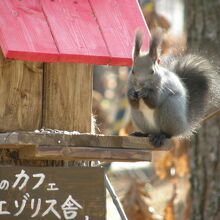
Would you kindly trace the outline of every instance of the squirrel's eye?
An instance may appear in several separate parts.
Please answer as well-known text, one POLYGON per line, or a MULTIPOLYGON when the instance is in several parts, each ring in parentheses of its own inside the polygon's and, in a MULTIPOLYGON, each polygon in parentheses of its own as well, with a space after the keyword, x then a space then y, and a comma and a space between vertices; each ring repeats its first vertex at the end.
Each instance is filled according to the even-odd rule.
POLYGON ((134 70, 132 68, 131 73, 134 74, 134 70))
POLYGON ((154 70, 152 68, 150 71, 150 74, 154 74, 154 70))

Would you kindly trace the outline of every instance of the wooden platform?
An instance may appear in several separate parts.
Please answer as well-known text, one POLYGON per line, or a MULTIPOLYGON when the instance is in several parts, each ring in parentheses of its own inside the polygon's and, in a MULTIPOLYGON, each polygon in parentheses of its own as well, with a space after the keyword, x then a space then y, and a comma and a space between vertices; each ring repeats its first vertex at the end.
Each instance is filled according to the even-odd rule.
POLYGON ((15 132, 10 133, 0 133, 0 148, 5 148, 18 149, 20 159, 42 159, 65 160, 89 160, 112 161, 151 161, 151 155, 152 151, 170 150, 172 145, 171 140, 166 139, 164 146, 160 148, 156 148, 150 144, 148 138, 144 138, 128 136, 110 136, 87 134, 73 134, 57 133, 15 132))

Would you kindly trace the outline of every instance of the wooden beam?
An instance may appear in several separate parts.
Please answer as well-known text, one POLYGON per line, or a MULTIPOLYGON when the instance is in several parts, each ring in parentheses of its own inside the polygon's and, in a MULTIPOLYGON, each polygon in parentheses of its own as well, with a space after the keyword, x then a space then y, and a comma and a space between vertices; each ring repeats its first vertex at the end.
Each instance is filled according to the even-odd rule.
POLYGON ((114 148, 121 149, 135 149, 153 151, 159 151, 170 150, 172 146, 172 141, 169 139, 165 140, 164 146, 157 148, 150 143, 148 138, 128 136, 106 136, 102 135, 82 134, 72 134, 74 135, 65 134, 49 133, 51 134, 44 133, 26 132, 10 133, 0 134, 0 145, 15 145, 19 144, 24 145, 28 145, 51 146, 59 146, 84 147, 103 148, 116 149, 114 148))
POLYGON ((42 113, 42 90, 43 64, 35 62, 28 62, 5 59, 0 51, 0 113, 0 132, 6 132, 20 130, 34 130, 40 128, 42 113))
POLYGON ((59 63, 46 63, 44 71, 44 86, 43 119, 43 127, 47 128, 63 130, 72 131, 76 130, 80 132, 91 132, 91 122, 92 100, 92 66, 87 64, 59 63))
POLYGON ((167 139, 164 146, 157 148, 150 144, 148 138, 127 136, 110 136, 86 134, 76 134, 50 133, 38 132, 40 133, 30 132, 15 132, 11 133, 0 133, 0 148, 19 149, 19 158, 29 160, 89 160, 112 161, 151 161, 152 151, 159 151, 171 149, 172 141, 167 139))
POLYGON ((41 159, 46 160, 44 159, 57 160, 87 160, 110 161, 128 161, 132 162, 141 161, 151 161, 151 152, 144 150, 119 149, 98 148, 86 147, 75 147, 55 146, 39 146, 34 149, 31 147, 26 147, 22 148, 19 152, 19 158, 22 159, 34 159, 38 160, 41 159))
POLYGON ((22 145, 16 144, 18 145, 12 144, 9 144, 5 145, 0 145, 0 149, 21 149, 25 147, 26 149, 26 147, 30 148, 32 146, 30 145, 22 145))

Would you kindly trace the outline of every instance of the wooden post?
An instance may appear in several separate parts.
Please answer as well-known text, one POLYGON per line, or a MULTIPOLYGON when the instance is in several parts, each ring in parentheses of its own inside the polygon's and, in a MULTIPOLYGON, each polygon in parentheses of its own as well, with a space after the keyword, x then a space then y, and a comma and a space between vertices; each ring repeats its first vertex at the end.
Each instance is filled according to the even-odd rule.
POLYGON ((47 128, 63 130, 85 132, 90 132, 91 130, 92 97, 92 66, 87 64, 61 63, 46 63, 44 71, 44 88, 43 111, 43 127, 47 128))
POLYGON ((87 132, 91 132, 92 90, 92 65, 84 64, 62 63, 49 63, 45 64, 36 62, 21 61, 5 59, 1 52, 0 57, 0 92, 1 96, 0 103, 0 132, 21 131, 31 131, 42 128, 42 127, 47 128, 72 131, 87 132))
POLYGON ((42 103, 42 90, 43 68, 43 64, 36 62, 29 62, 14 60, 5 59, 0 51, 0 113, 0 132, 5 132, 23 130, 29 131, 41 128, 40 127, 42 114, 41 115, 42 103))

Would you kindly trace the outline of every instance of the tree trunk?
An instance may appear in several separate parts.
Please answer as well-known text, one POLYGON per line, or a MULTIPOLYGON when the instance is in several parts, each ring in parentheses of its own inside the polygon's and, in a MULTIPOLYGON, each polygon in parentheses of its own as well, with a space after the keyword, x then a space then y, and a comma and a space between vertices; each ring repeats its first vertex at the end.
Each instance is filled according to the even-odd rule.
MULTIPOLYGON (((220 220, 220 144, 220 118, 218 113, 218 116, 206 121, 197 134, 193 137, 189 153, 191 165, 191 176, 190 180, 191 186, 191 199, 192 203, 191 212, 191 220, 220 220)), ((205 0, 188 0, 186 3, 186 21, 189 46, 190 48, 195 47, 208 50, 219 56, 220 40, 220 20, 219 16, 220 8, 220 4, 219 0, 211 0, 213 1, 205 0)))

